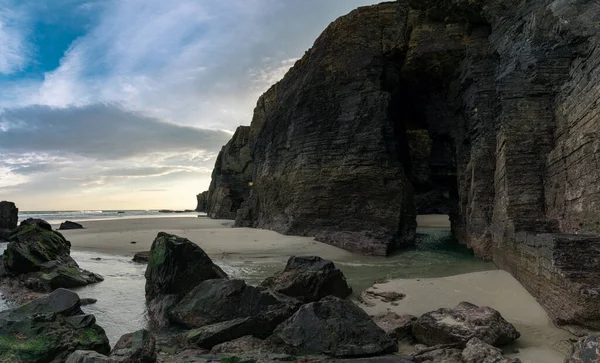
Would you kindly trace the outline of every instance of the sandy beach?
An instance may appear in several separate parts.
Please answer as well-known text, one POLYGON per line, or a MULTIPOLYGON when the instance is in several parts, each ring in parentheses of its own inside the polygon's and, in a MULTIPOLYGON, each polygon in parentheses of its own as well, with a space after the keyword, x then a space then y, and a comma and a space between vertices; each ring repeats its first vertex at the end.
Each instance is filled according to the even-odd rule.
MULTIPOLYGON (((379 258, 359 256, 305 237, 285 236, 271 231, 246 228, 232 228, 232 221, 197 218, 161 218, 82 221, 85 229, 61 231, 71 242, 74 251, 85 251, 87 255, 93 254, 129 256, 139 251, 149 250, 158 232, 163 231, 183 236, 198 244, 219 264, 251 267, 260 278, 279 269, 290 255, 316 255, 335 261, 351 282, 357 293, 372 285, 375 279, 393 275, 394 270, 411 269, 408 263, 415 259, 429 259, 416 253, 415 258, 401 255, 387 258, 379 258), (255 266, 266 266, 273 265, 257 272, 255 266)), ((553 326, 546 313, 530 294, 508 273, 494 269, 493 265, 473 260, 447 262, 450 267, 436 272, 438 261, 432 261, 416 272, 416 276, 436 276, 455 275, 447 277, 394 279, 374 286, 377 291, 396 291, 406 294, 406 298, 394 305, 377 300, 370 300, 373 306, 361 305, 368 313, 373 315, 390 310, 402 314, 418 315, 443 307, 452 307, 463 301, 490 306, 500 311, 505 318, 515 325, 522 335, 516 344, 506 348, 506 354, 521 358, 524 363, 558 363, 563 361, 568 345, 565 340, 572 338, 570 334, 553 326), (464 272, 459 265, 473 265, 464 272)), ((447 216, 432 216, 419 219, 420 227, 448 228, 447 216)))

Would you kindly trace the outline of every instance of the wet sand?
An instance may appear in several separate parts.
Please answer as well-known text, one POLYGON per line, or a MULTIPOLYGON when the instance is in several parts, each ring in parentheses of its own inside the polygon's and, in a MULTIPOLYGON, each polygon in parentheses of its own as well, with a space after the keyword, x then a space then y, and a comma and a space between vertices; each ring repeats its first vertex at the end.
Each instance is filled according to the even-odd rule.
POLYGON ((497 310, 521 332, 521 337, 513 344, 505 348, 505 353, 512 357, 518 357, 525 363, 559 363, 563 361, 569 346, 566 340, 574 337, 567 332, 555 327, 543 309, 527 291, 509 273, 499 270, 494 270, 447 277, 427 279, 398 279, 375 285, 373 289, 377 292, 393 291, 406 294, 405 298, 392 304, 376 299, 367 299, 368 304, 373 302, 374 306, 360 305, 367 313, 374 315, 391 311, 401 314, 410 314, 418 316, 424 313, 444 307, 452 308, 465 300, 480 306, 489 306, 497 310))

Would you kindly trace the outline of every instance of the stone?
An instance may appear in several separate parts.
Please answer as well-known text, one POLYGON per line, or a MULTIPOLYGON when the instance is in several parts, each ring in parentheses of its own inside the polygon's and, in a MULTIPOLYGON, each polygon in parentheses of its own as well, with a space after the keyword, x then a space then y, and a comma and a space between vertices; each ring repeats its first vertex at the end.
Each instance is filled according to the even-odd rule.
POLYGON ((11 230, 17 227, 18 217, 18 209, 14 203, 6 201, 0 201, 0 230, 11 230))
POLYGON ((415 321, 412 328, 412 335, 420 342, 430 346, 461 343, 466 344, 471 338, 477 338, 486 343, 495 346, 501 346, 509 343, 520 337, 520 333, 514 327, 504 319, 499 312, 489 307, 480 307, 467 302, 462 302, 453 309, 443 308, 424 314, 415 321))
POLYGON ((167 295, 172 294, 182 297, 203 281, 210 279, 227 278, 226 273, 211 260, 208 256, 199 246, 187 239, 160 231, 152 245, 148 265, 145 273, 146 281, 145 287, 147 300, 151 300, 160 295, 167 295))
POLYGON ((93 315, 85 315, 81 309, 79 297, 73 292, 63 289, 58 289, 48 295, 32 301, 19 307, 0 312, 0 362, 4 363, 25 361, 30 362, 64 362, 70 354, 76 350, 91 350, 105 354, 110 350, 108 339, 103 329, 96 324, 93 315))
POLYGON ((93 351, 78 350, 69 355, 65 363, 115 363, 115 361, 104 355, 93 351))
POLYGON ((261 285, 269 288, 276 292, 301 300, 303 302, 312 302, 317 301, 326 296, 335 296, 341 298, 345 298, 352 293, 352 289, 347 284, 345 277, 341 271, 335 267, 334 263, 328 260, 324 260, 317 256, 293 256, 288 261, 284 270, 264 280, 261 285))
POLYGON ((399 315, 390 311, 383 314, 373 317, 374 322, 384 331, 387 335, 396 340, 400 340, 405 338, 411 336, 412 328, 413 325, 417 319, 417 317, 410 315, 399 315))
POLYGON ((150 258, 150 251, 141 251, 143 252, 138 252, 134 254, 132 261, 140 263, 148 263, 150 258))
POLYGON ((362 7, 334 21, 286 75, 259 98, 249 130, 245 125, 220 154, 207 195, 213 196, 220 214, 235 217, 237 226, 273 229, 279 233, 309 236, 357 253, 384 255, 411 244, 415 232, 414 214, 447 212, 456 239, 470 247, 478 257, 487 260, 512 273, 560 325, 577 325, 600 331, 600 275, 597 269, 600 250, 600 193, 596 117, 600 108, 596 98, 600 83, 594 72, 600 63, 600 51, 596 20, 600 10, 596 1, 583 0, 431 1, 409 0, 362 7))
POLYGON ((565 360, 565 363, 600 363, 600 334, 596 333, 579 339, 576 344, 574 344, 571 351, 569 355, 565 360))
POLYGON ((502 351, 484 342, 477 338, 473 338, 467 342, 465 349, 461 353, 463 363, 521 363, 520 359, 512 359, 504 357, 502 351))
POLYGON ((197 206, 195 210, 197 212, 206 213, 208 210, 208 190, 197 195, 197 206))
POLYGON ((111 351, 110 356, 115 362, 126 363, 155 363, 157 359, 157 354, 155 349, 156 339, 149 331, 143 329, 135 332, 126 334, 122 336, 111 351))
POLYGON ((22 286, 35 291, 48 292, 58 288, 73 288, 103 281, 102 276, 79 268, 78 264, 70 257, 70 242, 60 233, 52 230, 50 225, 42 220, 29 219, 22 222, 18 228, 14 229, 10 237, 10 241, 2 257, 2 261, 9 278, 16 279, 22 286))
POLYGON ((59 230, 66 230, 79 229, 83 229, 84 227, 79 223, 70 221, 66 221, 62 223, 61 223, 59 227, 59 230))
POLYGON ((247 335, 240 338, 234 339, 214 346, 211 350, 211 354, 227 353, 230 354, 241 353, 250 354, 275 353, 286 354, 285 347, 278 346, 268 339, 265 340, 257 338, 251 335, 247 335))
POLYGON ((147 268, 145 274, 146 282, 145 287, 148 315, 151 325, 158 327, 166 327, 169 323, 168 312, 176 303, 199 284, 208 279, 227 278, 227 274, 211 260, 200 247, 187 239, 160 231, 152 245, 147 268))
POLYGON ((222 149, 217 157, 212 175, 212 179, 209 190, 205 194, 205 211, 210 218, 221 219, 235 219, 237 210, 248 197, 251 189, 253 166, 251 153, 249 143, 250 131, 250 127, 246 126, 239 126, 236 130, 232 138, 222 149))
POLYGON ((206 349, 210 349, 219 344, 240 338, 249 334, 251 334, 255 327, 252 317, 244 317, 203 326, 199 328, 188 331, 184 336, 184 340, 188 346, 193 346, 206 349))
MULTIPOLYGON (((252 332, 247 332, 243 329, 244 334, 234 337, 233 339, 249 334, 262 338, 269 336, 278 324, 282 322, 293 314, 299 305, 298 301, 273 294, 267 289, 248 285, 242 280, 213 279, 202 282, 193 290, 186 295, 169 313, 172 322, 192 329, 236 319, 251 318, 251 323, 244 322, 252 327, 252 332)), ((218 326, 220 330, 228 326, 218 326)), ((242 323, 238 320, 237 325, 242 323)))
POLYGON ((429 347, 424 345, 417 345, 414 352, 411 354, 411 358, 418 362, 437 363, 462 363, 462 349, 457 345, 437 345, 429 347))
POLYGON ((398 344, 388 336, 382 329, 378 327, 366 313, 351 302, 334 297, 329 297, 319 301, 304 305, 292 316, 277 327, 272 336, 294 350, 296 354, 323 354, 336 357, 364 357, 396 352, 398 344))

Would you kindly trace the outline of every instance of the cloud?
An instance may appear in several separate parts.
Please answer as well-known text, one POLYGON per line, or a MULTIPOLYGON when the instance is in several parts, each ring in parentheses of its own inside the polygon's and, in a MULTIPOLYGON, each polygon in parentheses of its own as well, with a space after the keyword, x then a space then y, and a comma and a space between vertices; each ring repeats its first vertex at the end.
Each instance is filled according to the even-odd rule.
POLYGON ((228 141, 232 134, 221 131, 201 129, 171 124, 127 110, 114 105, 91 105, 82 107, 60 108, 52 108, 48 106, 31 106, 23 108, 5 110, 0 116, 0 150, 15 152, 40 152, 78 155, 96 159, 118 159, 159 152, 202 150, 216 151, 228 141))
POLYGON ((6 0, 0 0, 0 74, 11 74, 21 70, 26 66, 29 54, 28 46, 26 40, 26 28, 24 24, 24 20, 19 8, 12 1, 6 0))

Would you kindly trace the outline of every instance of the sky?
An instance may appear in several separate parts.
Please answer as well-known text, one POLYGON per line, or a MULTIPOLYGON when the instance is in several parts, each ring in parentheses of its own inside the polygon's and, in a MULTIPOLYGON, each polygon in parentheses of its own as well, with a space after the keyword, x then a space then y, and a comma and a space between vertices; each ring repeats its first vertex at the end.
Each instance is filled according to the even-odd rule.
POLYGON ((257 98, 280 78, 309 47, 330 22, 359 6, 377 3, 371 0, 0 0, 0 200, 12 200, 23 210, 194 209, 196 194, 208 188, 216 156, 238 125, 249 125, 257 98))

